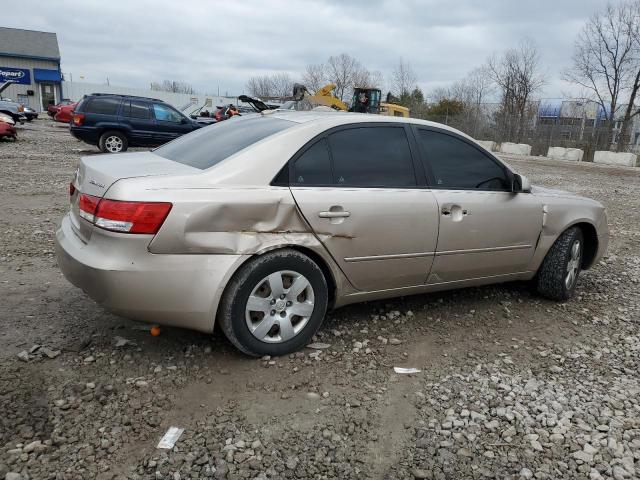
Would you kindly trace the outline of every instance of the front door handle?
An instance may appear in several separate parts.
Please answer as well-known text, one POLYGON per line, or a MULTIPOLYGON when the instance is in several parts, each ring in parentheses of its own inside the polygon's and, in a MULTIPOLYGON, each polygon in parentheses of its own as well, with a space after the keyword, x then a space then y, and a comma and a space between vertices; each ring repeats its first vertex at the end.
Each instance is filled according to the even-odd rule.
POLYGON ((350 212, 346 211, 323 211, 318 213, 319 218, 330 218, 328 219, 337 218, 345 218, 350 216, 350 212))

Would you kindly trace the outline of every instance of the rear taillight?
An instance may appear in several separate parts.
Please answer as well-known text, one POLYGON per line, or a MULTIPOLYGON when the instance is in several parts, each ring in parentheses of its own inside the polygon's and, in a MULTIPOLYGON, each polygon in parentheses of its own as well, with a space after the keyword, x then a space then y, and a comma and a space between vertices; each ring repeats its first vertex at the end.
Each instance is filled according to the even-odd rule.
POLYGON ((80 113, 78 114, 74 114, 73 117, 73 124, 76 126, 80 126, 83 124, 85 117, 85 115, 80 113))
POLYGON ((172 208, 172 203, 156 202, 136 202, 109 200, 85 194, 80 194, 79 201, 80 216, 98 227, 112 231, 139 234, 153 234, 157 233, 172 208))

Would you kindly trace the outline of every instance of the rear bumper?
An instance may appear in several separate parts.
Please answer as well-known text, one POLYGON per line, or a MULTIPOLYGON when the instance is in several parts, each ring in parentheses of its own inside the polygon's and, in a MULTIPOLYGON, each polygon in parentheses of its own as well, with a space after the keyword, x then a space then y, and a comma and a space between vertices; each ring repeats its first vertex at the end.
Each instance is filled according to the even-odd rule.
POLYGON ((94 300, 109 310, 126 317, 142 321, 192 329, 204 332, 212 332, 219 299, 227 281, 246 257, 241 255, 184 255, 152 254, 146 249, 151 236, 133 236, 94 232, 89 243, 84 243, 73 231, 70 218, 67 214, 56 234, 56 254, 59 266, 65 277, 73 284, 82 289, 94 300))
POLYGON ((70 133, 77 139, 85 142, 90 144, 97 145, 99 138, 99 134, 97 130, 93 128, 89 127, 82 127, 70 126, 70 133))

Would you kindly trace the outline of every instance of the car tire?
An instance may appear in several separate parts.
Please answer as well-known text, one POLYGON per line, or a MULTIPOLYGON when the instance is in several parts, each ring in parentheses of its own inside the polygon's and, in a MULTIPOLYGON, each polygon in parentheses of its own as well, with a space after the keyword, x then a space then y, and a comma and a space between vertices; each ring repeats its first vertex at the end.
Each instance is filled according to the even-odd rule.
POLYGON ((99 141, 98 146, 101 151, 105 153, 120 153, 126 151, 128 147, 128 140, 125 134, 119 131, 108 131, 101 135, 99 141))
POLYGON ((328 302, 328 287, 322 269, 309 257, 293 249, 284 249, 266 253, 249 261, 239 268, 225 289, 218 313, 218 320, 223 331, 231 343, 244 353, 255 357, 264 355, 277 356, 288 354, 297 350, 308 344, 324 320, 328 302))
POLYGON ((549 299, 563 301, 569 299, 574 293, 580 271, 584 248, 584 238, 580 227, 572 227, 563 232, 555 242, 547 254, 538 272, 536 280, 537 291, 543 296, 549 299))

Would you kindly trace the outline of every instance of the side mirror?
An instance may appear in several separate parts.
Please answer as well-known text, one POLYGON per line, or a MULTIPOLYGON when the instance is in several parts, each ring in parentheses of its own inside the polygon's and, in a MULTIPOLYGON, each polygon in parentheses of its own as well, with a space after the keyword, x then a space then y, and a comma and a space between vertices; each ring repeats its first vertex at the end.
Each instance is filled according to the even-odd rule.
POLYGON ((180 122, 181 124, 185 124, 192 123, 192 121, 186 117, 182 117, 180 122))
POLYGON ((513 179, 512 188, 512 192, 517 193, 527 193, 531 191, 531 186, 529 181, 526 176, 518 174, 514 174, 513 179))

